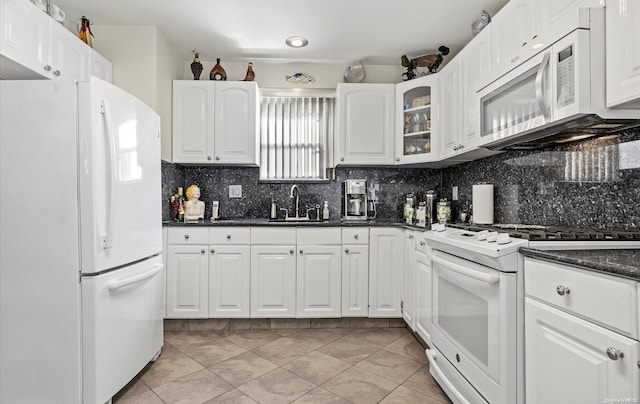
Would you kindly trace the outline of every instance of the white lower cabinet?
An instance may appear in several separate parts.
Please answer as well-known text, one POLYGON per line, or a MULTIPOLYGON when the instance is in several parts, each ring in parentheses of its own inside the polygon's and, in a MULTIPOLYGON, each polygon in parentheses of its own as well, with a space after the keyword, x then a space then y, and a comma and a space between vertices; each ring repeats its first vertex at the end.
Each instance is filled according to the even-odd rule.
POLYGON ((525 308, 526 402, 530 404, 541 403, 603 403, 626 399, 637 400, 640 396, 639 342, 529 298, 525 298, 525 308), (617 352, 610 357, 608 352, 617 352), (621 358, 619 352, 624 353, 621 358))
POLYGON ((415 330, 427 344, 431 344, 430 332, 432 317, 432 275, 431 262, 425 252, 428 248, 425 240, 421 238, 417 240, 413 258, 415 269, 416 301, 415 330))
POLYGON ((403 232, 401 228, 371 227, 370 232, 369 290, 369 317, 396 318, 402 318, 400 307, 401 297, 401 283, 403 268, 403 261, 401 256, 403 240, 403 232))
POLYGON ((207 245, 177 245, 169 244, 167 250, 167 266, 166 273, 167 279, 166 302, 166 318, 208 318, 208 264, 207 245))
POLYGON ((402 283, 401 296, 401 310, 403 319, 412 331, 415 331, 416 323, 416 280, 414 256, 414 249, 416 238, 419 232, 410 230, 404 230, 403 259, 402 283))
POLYGON ((313 317, 318 318, 341 318, 341 245, 315 246, 306 246, 298 246, 299 252, 297 267, 297 295, 296 316, 300 318, 313 317))
POLYGON ((296 314, 295 306, 296 302, 296 266, 295 245, 284 246, 280 245, 272 246, 251 246, 251 318, 293 318, 296 314))
POLYGON ((344 227, 342 233, 342 317, 368 317, 369 313, 369 227, 344 227))
POLYGON ((525 297, 525 391, 527 404, 548 403, 587 403, 634 402, 640 399, 640 343, 638 339, 638 282, 554 263, 527 258, 524 265, 525 297))
POLYGON ((250 310, 250 246, 223 245, 221 246, 210 246, 209 277, 208 291, 209 295, 209 318, 249 318, 250 310))

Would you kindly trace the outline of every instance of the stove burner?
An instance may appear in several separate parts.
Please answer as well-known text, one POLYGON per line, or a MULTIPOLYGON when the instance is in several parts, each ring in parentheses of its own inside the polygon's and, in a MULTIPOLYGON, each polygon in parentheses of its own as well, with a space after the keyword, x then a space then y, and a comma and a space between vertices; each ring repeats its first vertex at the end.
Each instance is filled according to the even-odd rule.
POLYGON ((530 240, 561 241, 573 241, 577 240, 582 241, 594 240, 601 241, 636 241, 640 240, 640 232, 629 232, 611 231, 595 229, 575 228, 529 224, 496 224, 492 225, 472 224, 451 224, 450 227, 476 232, 484 230, 498 231, 504 233, 508 233, 510 237, 530 240))

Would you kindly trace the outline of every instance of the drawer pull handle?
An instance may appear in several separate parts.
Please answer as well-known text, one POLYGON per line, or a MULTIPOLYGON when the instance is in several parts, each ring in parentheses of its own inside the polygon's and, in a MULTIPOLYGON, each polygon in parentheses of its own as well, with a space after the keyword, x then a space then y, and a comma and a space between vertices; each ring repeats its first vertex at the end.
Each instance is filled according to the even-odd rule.
POLYGON ((618 358, 622 359, 624 356, 623 352, 612 347, 608 347, 610 348, 607 348, 606 352, 610 359, 614 360, 618 360, 618 358))
POLYGON ((292 249, 290 249, 289 252, 290 255, 293 255, 294 254, 294 250, 292 249))
POLYGON ((412 235, 409 235, 409 239, 412 240, 414 239, 414 235, 410 234, 412 235))
POLYGON ((229 240, 231 239, 231 235, 227 234, 229 235, 226 235, 226 239, 229 240))
POLYGON ((349 254, 350 250, 347 248, 344 250, 346 254, 349 254))
POLYGON ((215 253, 215 249, 210 249, 210 253, 213 254, 215 253))
POLYGON ((205 249, 201 249, 200 253, 201 251, 201 254, 203 254, 205 253, 205 249))
POLYGON ((359 239, 359 235, 358 234, 354 234, 354 239, 357 239, 355 240, 359 239))
POLYGON ((558 285, 556 288, 556 293, 557 291, 558 295, 562 296, 570 294, 570 289, 561 285, 558 285))
POLYGON ((424 247, 426 244, 426 242, 424 241, 420 241, 419 244, 420 246, 424 247))
POLYGON ((184 236, 185 240, 188 240, 189 238, 189 234, 185 234, 184 236))

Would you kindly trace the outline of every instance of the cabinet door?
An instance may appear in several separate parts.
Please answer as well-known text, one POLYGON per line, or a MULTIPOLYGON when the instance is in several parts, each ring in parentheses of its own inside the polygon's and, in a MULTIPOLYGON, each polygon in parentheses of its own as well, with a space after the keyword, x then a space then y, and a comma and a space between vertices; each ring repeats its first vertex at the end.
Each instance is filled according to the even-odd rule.
POLYGON ((536 51, 528 47, 528 42, 533 31, 535 16, 529 0, 510 0, 491 21, 492 28, 491 35, 492 73, 493 79, 497 79, 508 71, 526 60, 528 56, 532 55, 536 51))
POLYGON ((430 332, 432 317, 432 301, 431 303, 432 295, 431 290, 432 280, 431 275, 432 275, 430 259, 423 253, 415 250, 414 256, 416 279, 415 281, 417 290, 416 295, 416 331, 425 342, 430 345, 430 332))
POLYGON ((0 78, 7 79, 28 79, 48 77, 52 77, 51 66, 49 60, 49 29, 50 17, 30 1, 22 0, 1 0, 0 5, 1 24, 0 45, 0 78))
POLYGON ((89 75, 97 77, 103 80, 108 82, 112 82, 112 65, 110 61, 91 48, 89 55, 89 75))
POLYGON ((297 294, 296 315, 300 318, 314 317, 327 318, 341 318, 341 246, 335 246, 298 246, 297 279, 297 294))
POLYGON ((54 78, 73 80, 87 80, 89 75, 89 52, 90 48, 76 36, 56 22, 52 22, 50 33, 51 43, 50 41, 51 63, 54 78))
POLYGON ((539 44, 548 45, 553 43, 565 36, 577 28, 589 28, 589 12, 579 12, 579 8, 600 7, 603 5, 603 0, 531 0, 535 15, 535 21, 534 30, 530 38, 530 44, 534 43, 539 44))
POLYGON ((401 305, 402 317, 411 330, 415 331, 415 323, 416 319, 415 315, 416 309, 416 290, 415 267, 414 257, 415 236, 413 231, 406 230, 404 234, 403 255, 404 262, 402 280, 401 299, 402 303, 401 305))
POLYGON ((296 265, 295 246, 251 246, 251 318, 294 318, 296 313, 295 309, 296 301, 296 265))
POLYGON ((467 150, 477 145, 480 141, 480 98, 478 91, 488 84, 491 78, 491 33, 492 25, 489 24, 459 53, 457 57, 461 58, 461 93, 463 98, 460 103, 463 107, 464 112, 462 115, 462 143, 467 150))
POLYGON ((208 263, 207 246, 172 245, 168 245, 168 264, 166 272, 167 280, 166 303, 166 318, 208 318, 208 263))
POLYGON ((213 133, 214 129, 214 83, 210 81, 173 81, 173 163, 213 163, 214 149, 213 133))
POLYGON ((606 0, 606 89, 607 107, 614 107, 628 102, 632 108, 640 108, 640 23, 640 3, 636 0, 606 0))
POLYGON ((400 310, 401 294, 401 285, 403 262, 401 254, 402 250, 402 230, 395 228, 375 228, 370 228, 370 243, 369 306, 369 317, 379 317, 398 318, 403 317, 400 310))
POLYGON ((439 81, 439 73, 426 76, 396 84, 396 127, 395 131, 396 141, 395 150, 396 156, 395 160, 396 164, 419 163, 437 161, 438 157, 438 134, 439 112, 439 95, 437 89, 439 81))
POLYGON ((336 150, 335 155, 337 164, 349 164, 392 165, 394 160, 394 98, 395 86, 391 84, 352 84, 338 83, 337 88, 336 139, 336 150))
POLYGON ((447 84, 439 86, 441 113, 438 128, 438 133, 440 148, 440 159, 445 159, 462 151, 464 147, 462 143, 462 126, 463 120, 460 118, 465 115, 462 90, 461 58, 455 58, 439 73, 441 82, 447 84))
POLYGON ((344 245, 342 259, 342 317, 367 317, 369 314, 369 245, 344 245))
POLYGON ((257 165, 257 159, 256 148, 258 132, 257 127, 258 95, 257 82, 215 82, 214 149, 214 163, 257 165))
POLYGON ((525 330, 526 402, 530 404, 555 402, 578 403, 603 403, 613 399, 636 398, 640 396, 640 369, 637 364, 640 357, 640 342, 625 337, 529 298, 525 298, 525 330), (621 351, 624 356, 608 356, 607 350, 621 351))
POLYGON ((209 249, 210 258, 209 263, 209 283, 208 287, 209 299, 209 318, 248 318, 250 311, 250 246, 229 246, 211 245, 209 249))

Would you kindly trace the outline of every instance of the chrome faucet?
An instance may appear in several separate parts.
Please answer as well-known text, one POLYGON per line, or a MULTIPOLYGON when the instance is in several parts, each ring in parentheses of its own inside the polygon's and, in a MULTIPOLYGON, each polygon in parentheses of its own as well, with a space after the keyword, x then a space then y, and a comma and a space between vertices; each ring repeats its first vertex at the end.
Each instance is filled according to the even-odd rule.
POLYGON ((290 196, 290 197, 295 199, 295 218, 299 218, 299 190, 296 184, 295 184, 291 187, 290 196))

